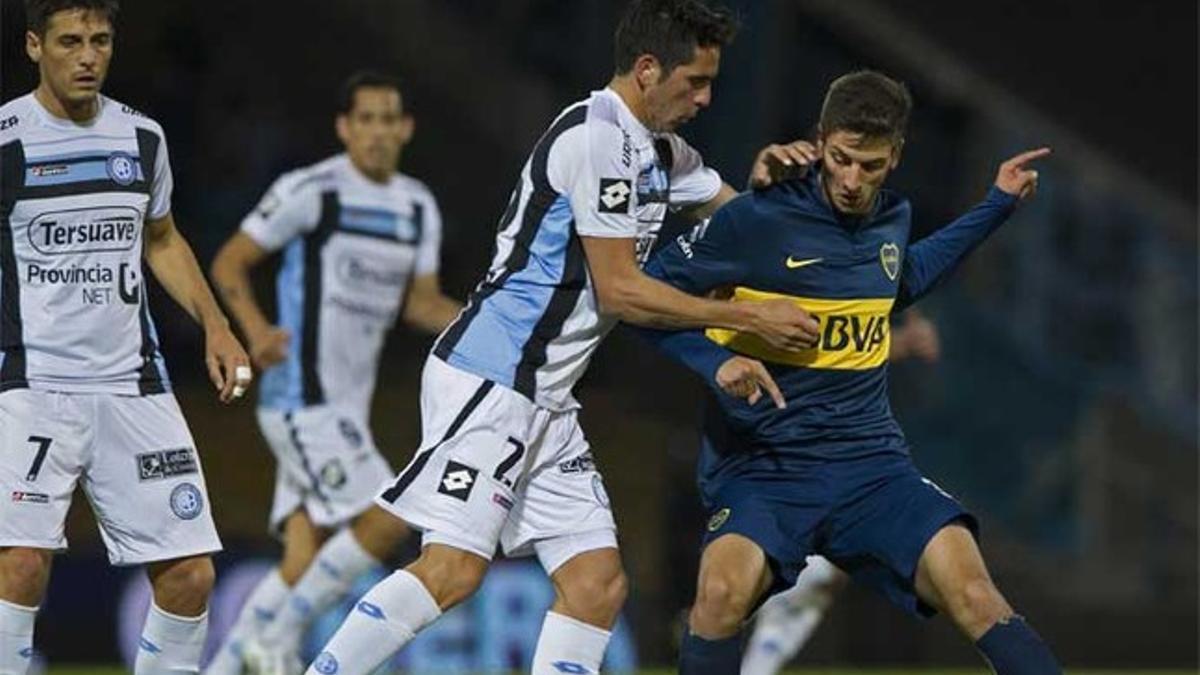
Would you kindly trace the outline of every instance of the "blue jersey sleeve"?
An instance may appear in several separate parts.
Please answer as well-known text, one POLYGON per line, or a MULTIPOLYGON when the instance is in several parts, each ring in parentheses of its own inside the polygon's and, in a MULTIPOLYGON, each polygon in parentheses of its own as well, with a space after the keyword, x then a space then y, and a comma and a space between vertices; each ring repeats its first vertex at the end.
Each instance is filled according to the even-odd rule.
POLYGON ((898 313, 928 293, 953 272, 965 257, 1003 223, 1015 209, 1018 199, 993 185, 985 199, 948 225, 910 246, 905 257, 901 283, 894 310, 898 313))
MULTIPOLYGON (((737 203, 733 202, 721 209, 709 220, 665 245, 646 265, 645 272, 650 276, 691 294, 700 295, 745 279, 746 261, 738 254, 737 217, 737 203)), ((733 353, 711 341, 700 330, 666 331, 634 326, 635 331, 660 351, 697 373, 709 384, 713 384, 717 370, 733 353)))

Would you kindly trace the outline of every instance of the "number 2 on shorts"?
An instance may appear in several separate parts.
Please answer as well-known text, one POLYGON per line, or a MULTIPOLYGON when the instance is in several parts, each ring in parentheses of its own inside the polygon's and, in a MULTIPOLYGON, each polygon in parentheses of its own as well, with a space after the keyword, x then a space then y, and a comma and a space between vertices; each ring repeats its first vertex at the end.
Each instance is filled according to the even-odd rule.
POLYGON ((30 436, 27 441, 38 446, 36 454, 25 479, 27 481, 32 482, 36 480, 41 469, 49 448, 52 443, 52 439, 47 437, 37 436, 30 436))

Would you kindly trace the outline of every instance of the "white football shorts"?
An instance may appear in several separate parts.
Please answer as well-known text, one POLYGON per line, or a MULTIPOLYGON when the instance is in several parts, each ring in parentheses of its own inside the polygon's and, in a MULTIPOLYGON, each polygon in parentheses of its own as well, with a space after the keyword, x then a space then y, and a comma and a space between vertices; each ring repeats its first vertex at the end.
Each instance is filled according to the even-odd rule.
POLYGON ((286 518, 302 507, 316 526, 327 528, 342 526, 368 508, 384 485, 392 479, 394 472, 377 448, 365 419, 331 405, 317 405, 290 411, 259 408, 257 414, 260 429, 277 461, 275 489, 269 524, 272 532, 278 535, 286 518))
POLYGON ((420 447, 408 465, 376 500, 379 505, 423 533, 423 544, 444 544, 491 559, 499 543, 508 556, 536 555, 549 574, 576 555, 591 550, 617 547, 614 520, 603 482, 579 423, 576 410, 554 411, 541 408, 517 392, 446 364, 435 356, 428 357, 422 376, 421 409, 423 435, 420 447))
POLYGON ((65 551, 64 523, 77 482, 90 502, 112 565, 132 565, 220 551, 221 545, 213 522, 205 481, 195 444, 173 394, 141 396, 101 394, 68 394, 17 388, 0 394, 0 525, 0 547, 16 546, 65 551))

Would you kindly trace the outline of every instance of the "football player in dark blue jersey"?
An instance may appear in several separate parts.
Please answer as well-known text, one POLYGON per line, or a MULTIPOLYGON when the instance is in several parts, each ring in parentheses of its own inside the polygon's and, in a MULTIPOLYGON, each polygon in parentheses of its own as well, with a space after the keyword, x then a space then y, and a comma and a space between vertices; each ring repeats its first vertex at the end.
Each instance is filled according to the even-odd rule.
POLYGON ((1003 598, 991 580, 976 541, 977 523, 961 504, 919 473, 887 400, 887 362, 891 338, 889 317, 929 292, 1036 190, 1037 174, 1028 164, 1050 153, 1046 147, 1004 161, 986 198, 958 219, 921 241, 910 243, 911 209, 907 199, 881 186, 899 161, 912 101, 904 85, 878 73, 861 70, 833 82, 820 114, 819 161, 806 176, 735 198, 695 231, 665 247, 647 267, 647 272, 695 295, 726 289, 735 301, 789 298, 815 317, 821 328, 817 347, 785 353, 748 334, 723 330, 646 333, 664 349, 721 389, 706 411, 698 472, 701 494, 710 513, 695 600, 680 661, 680 673, 714 675, 738 672, 742 623, 765 597, 791 587, 809 554, 819 554, 910 613, 924 617, 943 610, 1001 675, 1061 672, 1048 647, 1003 598), (764 388, 776 402, 760 401, 764 388))

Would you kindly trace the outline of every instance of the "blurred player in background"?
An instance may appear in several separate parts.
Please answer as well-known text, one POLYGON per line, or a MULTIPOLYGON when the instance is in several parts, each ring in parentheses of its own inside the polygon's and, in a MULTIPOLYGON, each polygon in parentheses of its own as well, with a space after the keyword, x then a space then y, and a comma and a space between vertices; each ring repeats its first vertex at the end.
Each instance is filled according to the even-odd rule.
POLYGON ((223 403, 240 396, 252 379, 248 358, 231 331, 171 213, 172 176, 163 129, 154 121, 100 93, 113 53, 116 0, 28 0, 26 50, 40 71, 37 90, 0 107, 0 449, 0 673, 24 673, 30 662, 35 617, 49 579, 52 554, 65 549, 64 522, 77 482, 88 498, 113 565, 146 565, 153 591, 136 658, 135 674, 197 672, 207 630, 207 601, 215 578, 210 553, 220 550, 197 449, 170 386, 149 305, 142 260, 175 301, 203 326, 207 369, 223 403))
POLYGON ((414 119, 407 113, 398 81, 380 74, 361 71, 344 83, 335 128, 346 152, 280 177, 216 256, 211 269, 219 291, 246 336, 255 364, 264 371, 258 414, 259 426, 278 463, 270 526, 284 540, 283 560, 255 588, 207 673, 240 673, 244 656, 259 672, 300 672, 299 642, 310 621, 338 601, 360 574, 382 561, 408 532, 403 523, 371 504, 393 472, 374 444, 368 417, 384 338, 399 316, 412 327, 433 333, 442 331, 462 307, 440 291, 438 270, 442 223, 435 197, 423 183, 396 170, 403 150, 413 137, 414 119), (284 257, 277 279, 278 321, 269 322, 253 295, 250 270, 281 249, 284 257))
MULTIPOLYGON (((494 262, 460 318, 441 336, 427 362, 422 381, 423 439, 418 453, 377 502, 424 534, 421 558, 370 589, 309 669, 310 674, 367 674, 443 613, 475 592, 499 544, 510 555, 536 555, 553 582, 557 596, 542 626, 533 662, 533 673, 597 673, 626 590, 612 515, 601 476, 579 423, 572 390, 603 337, 620 320, 656 326, 727 326, 758 334, 783 349, 797 349, 816 340, 816 323, 791 303, 731 303, 692 297, 646 277, 641 269, 669 207, 702 219, 736 194, 674 130, 709 105, 722 47, 731 40, 736 26, 728 12, 713 10, 697 0, 633 0, 615 34, 616 72, 608 87, 565 109, 536 144, 501 219, 494 262)), ((754 175, 763 178, 769 157, 785 164, 803 158, 803 152, 791 146, 772 146, 761 152, 754 175)))
MULTIPOLYGON (((808 557, 795 586, 767 600, 756 614, 754 629, 747 646, 741 669, 741 675, 774 675, 799 653, 817 629, 835 598, 849 580, 848 576, 822 556, 813 555, 808 557)), ((907 359, 914 359, 933 364, 940 358, 940 340, 936 326, 914 306, 902 314, 892 328, 889 361, 895 362, 907 359)))
POLYGON ((985 200, 952 223, 910 246, 911 208, 907 200, 881 186, 899 161, 912 101, 905 86, 875 72, 863 71, 840 77, 829 88, 819 121, 821 162, 817 171, 767 190, 738 197, 692 233, 663 248, 647 266, 647 272, 693 294, 731 287, 736 301, 787 298, 813 312, 821 322, 821 340, 801 355, 781 351, 751 334, 723 330, 646 333, 722 390, 706 411, 698 473, 703 499, 710 512, 694 602, 679 661, 683 675, 733 675, 741 670, 741 625, 762 599, 793 586, 809 554, 820 554, 909 613, 924 617, 943 610, 1000 675, 1052 675, 1061 671, 1049 649, 993 585, 976 542, 977 521, 955 500, 918 472, 888 402, 886 386, 890 314, 911 305, 938 285, 1036 189, 1037 175, 1027 164, 1050 153, 1045 147, 1004 161, 985 200), (758 401, 765 386, 776 406, 758 401))

